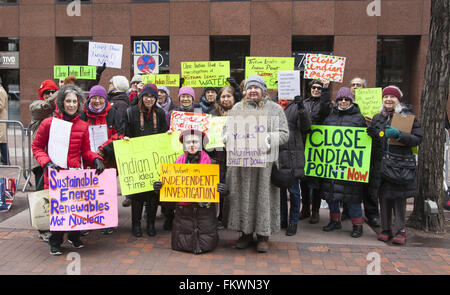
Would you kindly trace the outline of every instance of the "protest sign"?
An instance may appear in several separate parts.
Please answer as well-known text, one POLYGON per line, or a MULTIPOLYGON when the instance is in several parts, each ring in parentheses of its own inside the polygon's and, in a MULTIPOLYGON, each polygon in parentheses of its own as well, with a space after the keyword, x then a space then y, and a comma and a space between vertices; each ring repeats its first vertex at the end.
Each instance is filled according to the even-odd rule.
POLYGON ((73 66, 58 65, 54 66, 54 79, 65 79, 67 76, 72 75, 79 79, 95 80, 96 78, 96 67, 94 66, 73 66))
POLYGON ((141 74, 145 73, 150 74, 150 73, 155 74, 159 73, 159 41, 134 41, 133 47, 134 49, 133 53, 134 61, 134 74, 141 74))
POLYGON ((301 93, 300 88, 300 71, 278 71, 278 100, 292 100, 301 93))
POLYGON ((326 55, 318 54, 307 54, 305 63, 304 78, 307 79, 311 79, 326 78, 331 81, 338 82, 342 83, 344 74, 345 64, 346 58, 344 57, 326 55))
POLYGON ((382 104, 382 88, 362 88, 360 89, 355 89, 355 103, 357 103, 360 109, 362 115, 367 116, 371 118, 376 114, 380 113, 380 108, 382 104))
POLYGON ((182 145, 179 141, 180 132, 175 132, 171 134, 165 133, 132 138, 127 141, 123 140, 117 140, 113 142, 122 195, 129 195, 149 191, 153 191, 153 183, 160 180, 160 163, 175 163, 176 159, 183 153, 183 149, 182 145))
POLYGON ((227 160, 227 166, 252 167, 266 167, 267 153, 266 139, 268 135, 267 130, 267 112, 261 111, 251 111, 245 110, 233 111, 227 116, 226 127, 226 132, 227 140, 226 144, 227 160))
POLYGON ((49 189, 50 231, 68 231, 91 230, 114 227, 118 225, 116 169, 105 169, 100 175, 96 175, 94 169, 88 169, 84 170, 62 170, 58 172, 55 170, 49 170, 49 189))
POLYGON ((49 135, 48 148, 48 154, 51 161, 60 167, 67 168, 67 159, 69 147, 71 130, 73 123, 68 121, 62 120, 57 118, 53 118, 51 123, 49 135))
POLYGON ((173 111, 171 115, 170 122, 170 131, 182 131, 188 129, 192 129, 207 133, 209 128, 210 120, 212 116, 208 114, 198 113, 193 113, 177 111, 173 111))
POLYGON ((332 126, 311 125, 311 131, 307 136, 305 148, 305 175, 310 176, 349 181, 364 182, 368 183, 369 177, 371 150, 372 141, 366 132, 366 128, 360 127, 332 126))
POLYGON ((222 87, 227 85, 227 78, 230 77, 230 61, 200 61, 198 62, 181 62, 181 76, 185 79, 183 85, 183 86, 198 87, 222 87))
POLYGON ((278 74, 279 71, 293 71, 294 67, 295 57, 246 57, 245 72, 245 77, 246 79, 253 74, 257 74, 263 78, 267 85, 268 89, 276 89, 278 88, 277 84, 278 74))
POLYGON ((219 194, 217 191, 217 185, 220 181, 219 176, 219 165, 215 164, 161 164, 161 182, 164 184, 160 191, 160 201, 165 202, 219 202, 219 194))
POLYGON ((160 86, 175 87, 179 87, 180 81, 179 75, 177 74, 156 74, 154 75, 142 75, 142 82, 145 84, 151 83, 160 86))
POLYGON ((222 134, 227 118, 226 116, 215 116, 217 117, 212 117, 210 120, 209 129, 207 134, 208 136, 209 142, 205 147, 205 149, 209 150, 218 148, 222 148, 225 146, 223 142, 223 134, 222 134))
POLYGON ((123 44, 117 44, 94 42, 89 42, 88 65, 93 66, 103 66, 104 63, 106 63, 106 67, 115 68, 121 69, 122 58, 123 44))

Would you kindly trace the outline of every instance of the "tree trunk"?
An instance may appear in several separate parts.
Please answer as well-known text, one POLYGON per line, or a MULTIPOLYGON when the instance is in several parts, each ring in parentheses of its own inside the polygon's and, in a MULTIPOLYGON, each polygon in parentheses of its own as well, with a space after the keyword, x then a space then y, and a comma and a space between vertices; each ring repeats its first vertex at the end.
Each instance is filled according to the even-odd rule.
POLYGON ((445 194, 443 184, 443 178, 445 134, 445 120, 446 108, 449 92, 450 66, 449 47, 450 33, 449 22, 450 0, 433 0, 431 6, 431 16, 429 36, 429 45, 421 102, 421 115, 420 120, 424 134, 422 142, 419 148, 418 173, 418 194, 414 202, 414 209, 408 221, 408 226, 418 229, 429 230, 435 232, 445 232, 444 221, 443 202, 445 194), (438 203, 439 212, 437 216, 427 220, 424 201, 429 199, 438 203))

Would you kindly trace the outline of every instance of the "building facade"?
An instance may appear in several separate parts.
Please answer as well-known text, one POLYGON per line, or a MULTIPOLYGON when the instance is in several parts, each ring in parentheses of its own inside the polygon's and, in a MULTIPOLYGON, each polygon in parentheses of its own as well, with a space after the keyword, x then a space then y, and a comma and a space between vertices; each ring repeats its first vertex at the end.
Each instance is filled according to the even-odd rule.
POLYGON ((0 75, 9 88, 20 92, 17 110, 26 127, 30 120, 29 104, 38 97, 38 89, 42 80, 53 79, 53 65, 87 64, 87 45, 89 41, 123 44, 122 69, 105 69, 100 82, 105 88, 113 75, 124 75, 130 78, 133 74, 133 40, 158 40, 165 61, 161 66, 161 72, 179 74, 181 70, 180 63, 185 61, 231 60, 232 75, 239 81, 244 77, 243 68, 246 56, 296 56, 296 68, 301 69, 303 54, 307 52, 323 52, 347 58, 343 83, 332 83, 333 94, 342 86, 348 86, 352 77, 359 76, 367 79, 367 87, 382 87, 392 84, 400 86, 404 91, 407 102, 413 104, 418 114, 428 45, 431 0, 384 0, 380 1, 358 0, 334 1, 252 0, 106 0, 76 1, 44 0, 0 0, 0 51, 19 52, 20 67, 12 68, 0 68, 0 75), (375 2, 381 3, 380 15, 369 16, 368 7, 375 2), (80 3, 78 16, 68 13, 68 5, 80 3))

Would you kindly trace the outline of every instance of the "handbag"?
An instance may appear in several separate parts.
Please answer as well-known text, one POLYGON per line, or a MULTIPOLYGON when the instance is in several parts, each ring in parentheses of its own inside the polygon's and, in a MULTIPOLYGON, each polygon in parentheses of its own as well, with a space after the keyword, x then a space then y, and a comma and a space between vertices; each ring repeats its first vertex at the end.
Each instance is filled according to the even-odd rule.
POLYGON ((49 222, 50 218, 49 211, 49 189, 46 190, 42 190, 34 192, 28 194, 28 201, 30 214, 30 218, 32 227, 38 230, 50 230, 49 222))
POLYGON ((394 154, 388 151, 386 151, 383 156, 382 160, 381 175, 384 180, 397 184, 402 185, 413 182, 416 177, 416 159, 414 154, 410 155, 404 155, 394 154))
POLYGON ((283 189, 286 189, 290 187, 294 184, 296 180, 294 172, 293 168, 292 170, 291 168, 290 173, 283 172, 278 169, 277 165, 275 165, 275 163, 272 165, 271 176, 271 182, 276 186, 283 189))
POLYGON ((0 178, 0 212, 8 212, 10 209, 13 203, 15 198, 16 188, 16 182, 14 178, 0 178))

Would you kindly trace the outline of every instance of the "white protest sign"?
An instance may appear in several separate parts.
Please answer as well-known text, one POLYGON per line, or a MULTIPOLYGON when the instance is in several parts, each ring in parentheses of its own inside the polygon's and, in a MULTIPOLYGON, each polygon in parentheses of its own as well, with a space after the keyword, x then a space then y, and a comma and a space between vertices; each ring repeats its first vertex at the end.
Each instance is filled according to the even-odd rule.
POLYGON ((159 74, 159 42, 155 41, 134 41, 134 48, 133 52, 134 58, 134 74, 159 74))
POLYGON ((89 42, 88 65, 93 66, 101 66, 106 62, 106 67, 115 68, 121 69, 122 58, 123 44, 117 44, 94 42, 89 42))
POLYGON ((96 153, 99 147, 105 143, 108 139, 107 130, 107 126, 105 125, 93 125, 89 126, 89 134, 91 150, 92 152, 96 153))
POLYGON ((73 123, 62 120, 53 117, 51 125, 49 137, 48 148, 48 154, 52 162, 62 168, 67 169, 67 160, 70 138, 71 130, 73 123))
POLYGON ((278 99, 293 100, 296 96, 300 95, 300 71, 278 71, 278 99))

